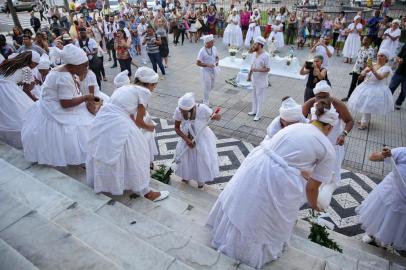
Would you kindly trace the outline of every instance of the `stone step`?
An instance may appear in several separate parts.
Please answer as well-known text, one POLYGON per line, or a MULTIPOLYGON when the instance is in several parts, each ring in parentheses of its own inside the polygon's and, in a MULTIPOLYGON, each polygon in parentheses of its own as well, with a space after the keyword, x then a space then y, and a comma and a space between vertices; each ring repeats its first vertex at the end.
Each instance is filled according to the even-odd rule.
MULTIPOLYGON (((121 268, 88 246, 59 226, 51 222, 32 209, 27 214, 20 210, 29 208, 8 193, 2 190, 0 195, 1 204, 5 203, 9 204, 9 211, 0 213, 2 219, 10 220, 15 220, 6 227, 3 227, 0 231, 0 238, 24 258, 33 264, 36 268, 19 268, 17 269, 41 269, 45 270, 68 269, 72 270, 81 269, 97 270, 101 269, 112 270, 121 268), (19 218, 15 212, 19 212, 20 216, 19 218)), ((13 268, 2 268, 5 265, 1 259, 1 268, 9 270, 13 268)), ((22 263, 22 260, 18 259, 15 263, 22 263)), ((14 256, 15 260, 19 256, 14 256)))
POLYGON ((36 267, 29 261, 23 256, 20 254, 13 248, 7 244, 7 243, 0 239, 0 269, 7 270, 38 270, 38 268, 36 267))
MULTIPOLYGON (((352 238, 346 236, 330 230, 328 230, 330 238, 337 242, 338 245, 343 249, 343 253, 348 256, 372 263, 374 265, 381 267, 384 269, 388 267, 388 265, 394 264, 398 264, 399 266, 403 266, 405 270, 406 270, 406 258, 398 256, 391 252, 386 249, 376 247, 362 242, 362 241, 352 238)), ((302 220, 298 220, 293 232, 298 236, 307 239, 310 232, 311 225, 306 221, 302 220)))
POLYGON ((72 205, 74 201, 68 198, 44 184, 40 182, 31 176, 10 164, 2 159, 0 159, 0 188, 6 191, 21 201, 32 209, 37 210, 40 214, 49 219, 57 215, 72 205))
POLYGON ((192 268, 180 262, 174 264, 177 259, 155 248, 149 244, 106 220, 92 211, 76 206, 69 209, 58 215, 53 221, 71 233, 79 239, 113 261, 123 269, 170 269, 189 270, 194 268, 192 268))
MULTIPOLYGON (((159 249, 177 258, 195 269, 242 269, 242 265, 239 266, 237 262, 226 256, 208 247, 197 242, 180 232, 171 229, 155 221, 120 203, 111 203, 96 211, 99 215, 130 233, 131 235, 135 235, 159 249)), ((247 265, 244 269, 250 269, 247 265)))

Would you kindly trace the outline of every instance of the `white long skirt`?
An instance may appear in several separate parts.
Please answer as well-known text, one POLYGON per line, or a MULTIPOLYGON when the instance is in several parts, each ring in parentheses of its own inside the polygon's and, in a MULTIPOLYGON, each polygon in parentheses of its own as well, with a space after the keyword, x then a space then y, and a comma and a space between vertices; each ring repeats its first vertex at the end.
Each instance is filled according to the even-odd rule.
POLYGON ((351 110, 361 113, 368 113, 381 115, 385 115, 394 110, 394 105, 393 96, 388 86, 382 83, 370 83, 364 82, 357 86, 350 98, 348 102, 348 105, 351 110))
POLYGON ((146 138, 148 143, 149 151, 150 162, 152 162, 154 161, 154 157, 159 154, 157 146, 155 140, 155 131, 153 132, 145 131, 143 133, 146 138))
MULTIPOLYGON (((94 117, 88 112, 86 107, 83 103, 77 106, 76 110, 82 111, 83 117, 82 122, 76 125, 72 124, 63 124, 48 116, 42 107, 42 99, 33 105, 27 112, 25 117, 21 135, 24 151, 24 155, 27 160, 41 164, 57 166, 77 165, 86 163, 87 145, 91 119, 94 117), (84 125, 84 123, 89 123, 88 125, 84 125)), ((67 110, 66 114, 70 114, 67 110)))
POLYGON ((149 166, 150 160, 147 158, 149 151, 146 139, 139 129, 131 131, 129 138, 124 146, 123 151, 115 164, 109 164, 95 159, 89 155, 86 164, 87 180, 87 184, 93 188, 96 193, 103 192, 107 192, 116 195, 122 195, 125 190, 130 190, 143 196, 149 192, 150 172, 149 166))
POLYGON ((223 43, 227 46, 231 45, 229 46, 237 47, 241 48, 243 44, 243 37, 241 28, 237 25, 230 23, 229 23, 226 28, 223 35, 223 43))
POLYGON ((280 257, 288 243, 296 220, 299 209, 305 201, 304 189, 306 183, 301 179, 299 170, 288 166, 284 160, 271 151, 266 149, 261 145, 253 150, 245 160, 219 197, 210 213, 207 224, 211 230, 212 236, 212 246, 225 254, 254 268, 260 268, 265 264, 280 257))
POLYGON ((178 156, 187 147, 188 149, 180 159, 180 163, 175 170, 175 174, 186 180, 194 180, 201 183, 213 181, 214 178, 219 176, 219 161, 216 146, 216 136, 208 126, 198 137, 198 141, 195 147, 191 149, 187 146, 184 140, 179 141, 176 147, 175 156, 178 156))
POLYGON ((260 26, 250 27, 252 26, 250 26, 247 32, 246 36, 245 43, 244 42, 245 47, 249 48, 251 44, 251 40, 253 41, 259 36, 261 36, 260 26))
POLYGON ((344 45, 343 50, 343 56, 348 58, 352 58, 356 57, 361 46, 361 39, 359 35, 350 33, 347 38, 344 45))
POLYGON ((6 143, 16 148, 22 149, 21 136, 21 130, 23 123, 23 119, 26 112, 35 102, 27 96, 22 89, 13 82, 6 80, 0 80, 0 139, 6 143))
MULTIPOLYGON (((398 179, 394 179, 393 173, 390 173, 368 196, 356 210, 357 214, 358 214, 362 229, 364 229, 368 235, 373 236, 378 241, 384 245, 393 245, 394 248, 402 250, 406 250, 406 197, 400 195, 398 190, 396 190, 395 182, 398 179)), ((405 189, 402 185, 399 187, 405 189)), ((406 194, 405 190, 402 194, 406 194)))
POLYGON ((283 32, 276 32, 272 31, 270 34, 269 38, 268 39, 269 44, 271 42, 273 37, 274 37, 277 42, 276 41, 277 46, 276 50, 277 49, 284 47, 285 43, 284 45, 284 39, 283 32))

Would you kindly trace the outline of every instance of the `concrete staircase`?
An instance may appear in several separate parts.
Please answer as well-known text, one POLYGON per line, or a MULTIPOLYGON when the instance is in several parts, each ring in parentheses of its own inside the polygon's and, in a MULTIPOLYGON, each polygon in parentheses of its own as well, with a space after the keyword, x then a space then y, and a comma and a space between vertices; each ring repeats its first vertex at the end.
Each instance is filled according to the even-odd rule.
MULTIPOLYGON (((85 170, 79 167, 69 167, 56 169, 31 163, 24 160, 22 152, 0 142, 0 269, 53 269, 169 269, 173 270, 194 269, 252 269, 246 265, 240 263, 212 249, 208 230, 204 225, 209 212, 218 195, 214 190, 200 191, 189 185, 184 185, 175 178, 170 186, 151 179, 151 187, 160 190, 168 190, 172 193, 168 199, 154 204, 142 197, 132 197, 129 193, 121 196, 106 196, 102 194, 94 194, 92 190, 84 184, 85 170)), ((289 270, 355 269, 390 270, 406 269, 406 259, 331 231, 330 235, 343 247, 343 255, 308 241, 309 224, 303 221, 298 221, 288 251, 278 260, 267 265, 262 269, 289 270)))

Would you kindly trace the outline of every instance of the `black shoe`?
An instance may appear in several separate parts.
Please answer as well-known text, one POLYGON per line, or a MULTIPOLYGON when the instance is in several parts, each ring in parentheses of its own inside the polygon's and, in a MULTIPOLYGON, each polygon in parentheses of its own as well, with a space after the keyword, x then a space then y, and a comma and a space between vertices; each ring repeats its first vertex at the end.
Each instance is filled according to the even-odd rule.
POLYGON ((110 68, 116 68, 118 66, 115 64, 110 68))
POLYGON ((401 105, 399 105, 395 104, 395 108, 396 110, 400 110, 401 109, 401 105))
POLYGON ((342 98, 341 101, 346 102, 350 99, 347 97, 344 98, 342 98))

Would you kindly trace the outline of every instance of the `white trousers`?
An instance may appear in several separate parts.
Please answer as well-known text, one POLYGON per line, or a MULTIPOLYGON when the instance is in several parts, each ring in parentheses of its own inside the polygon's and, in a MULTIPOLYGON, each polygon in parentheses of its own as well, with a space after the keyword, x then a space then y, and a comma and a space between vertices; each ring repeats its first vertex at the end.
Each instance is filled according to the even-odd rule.
POLYGON ((259 87, 254 84, 253 83, 252 98, 252 112, 255 113, 256 117, 261 117, 261 109, 265 91, 266 87, 259 87))
POLYGON ((203 99, 203 103, 207 105, 209 105, 209 96, 210 92, 214 89, 215 76, 214 72, 210 72, 208 71, 202 70, 202 83, 204 92, 203 99))
POLYGON ((368 124, 371 118, 371 113, 364 113, 363 115, 362 113, 361 124, 366 125, 368 124))

